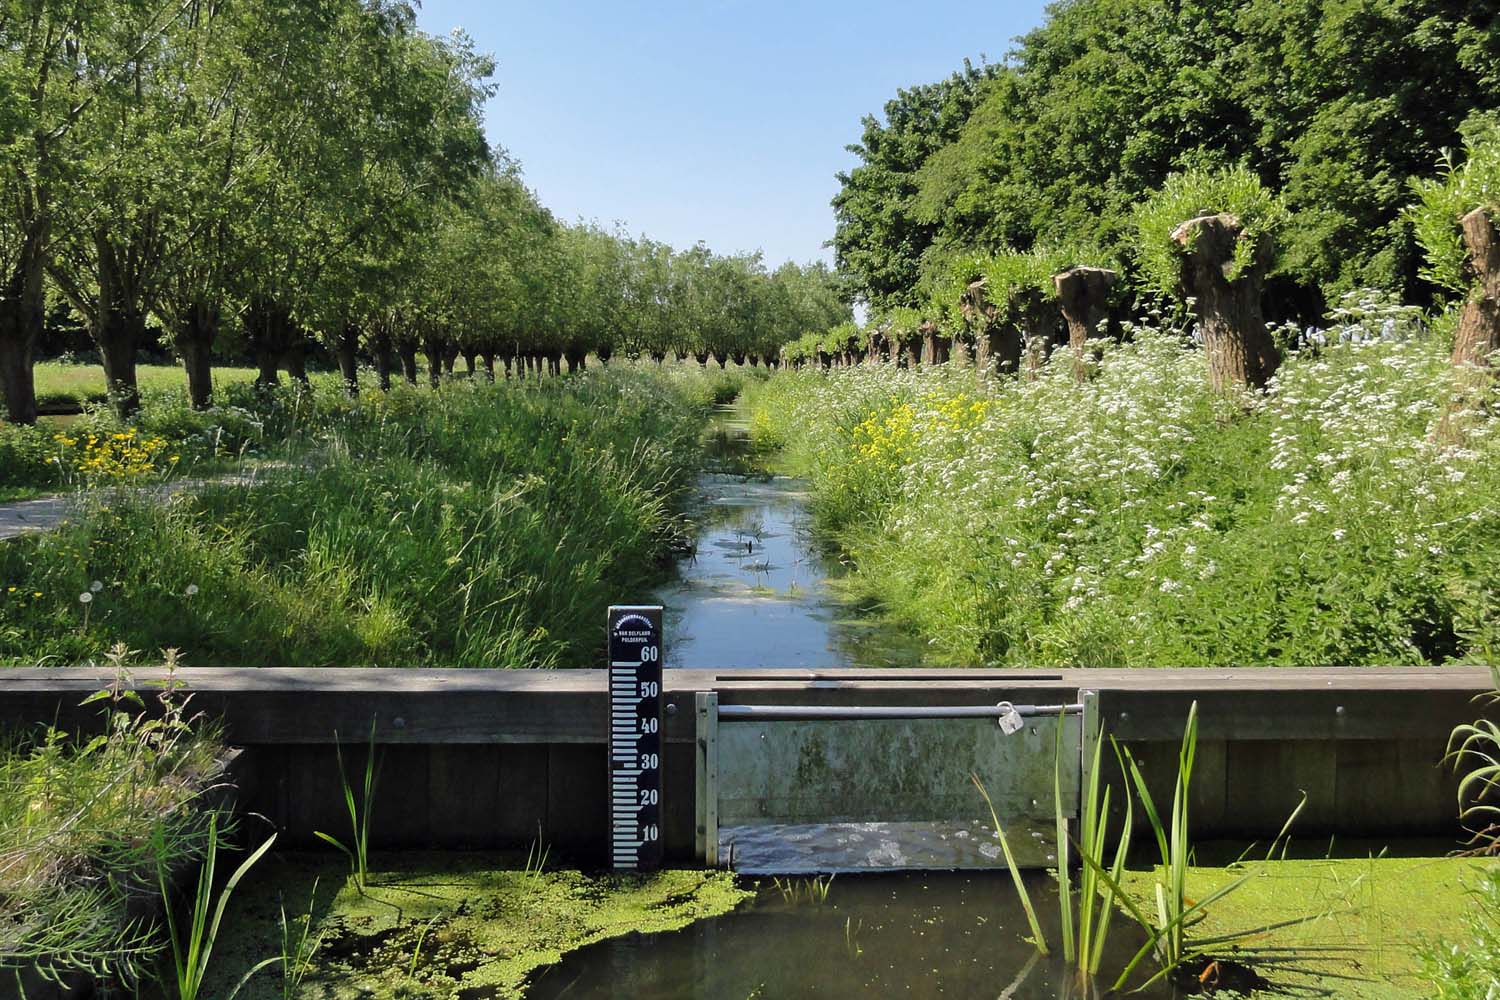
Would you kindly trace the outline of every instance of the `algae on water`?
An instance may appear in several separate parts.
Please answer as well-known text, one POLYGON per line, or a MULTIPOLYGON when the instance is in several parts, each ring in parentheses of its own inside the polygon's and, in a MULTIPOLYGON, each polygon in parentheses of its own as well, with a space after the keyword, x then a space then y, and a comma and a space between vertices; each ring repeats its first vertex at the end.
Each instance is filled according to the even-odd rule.
MULTIPOLYGON (((1243 885, 1207 907, 1202 922, 1193 926, 1191 936, 1199 941, 1260 928, 1270 929, 1210 951, 1214 957, 1243 961, 1287 995, 1325 996, 1337 1000, 1410 1000, 1430 993, 1421 976, 1420 948, 1427 943, 1453 940, 1472 904, 1468 890, 1492 859, 1374 857, 1365 859, 1313 859, 1253 862, 1225 868, 1190 868, 1188 875, 1188 895, 1202 900, 1245 873, 1250 876, 1243 885)), ((1128 872, 1124 887, 1144 908, 1153 908, 1150 872, 1128 872)))
MULTIPOLYGON (((409 859, 401 870, 372 874, 366 896, 359 895, 343 868, 330 860, 284 857, 265 865, 241 890, 227 914, 225 936, 216 946, 206 996, 225 996, 256 961, 281 954, 279 915, 282 904, 291 920, 308 913, 315 879, 319 889, 312 905, 313 937, 323 936, 311 968, 295 996, 309 1000, 462 998, 466 1000, 519 997, 528 975, 574 949, 615 936, 677 930, 696 920, 727 913, 752 894, 738 888, 727 872, 669 871, 640 876, 589 875, 567 870, 538 873, 494 866, 495 858, 428 856, 409 859)), ((242 1000, 281 1000, 282 970, 275 965, 253 977, 239 995, 242 1000)))

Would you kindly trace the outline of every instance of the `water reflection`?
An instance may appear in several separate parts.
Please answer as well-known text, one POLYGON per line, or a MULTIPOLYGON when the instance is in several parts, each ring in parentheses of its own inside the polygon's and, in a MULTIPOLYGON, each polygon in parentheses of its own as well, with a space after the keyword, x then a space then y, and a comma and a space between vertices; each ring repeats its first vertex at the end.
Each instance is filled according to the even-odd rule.
POLYGON ((668 648, 672 666, 697 669, 822 668, 845 666, 917 666, 922 662, 922 643, 868 617, 834 594, 827 581, 841 574, 839 563, 818 545, 803 483, 760 467, 749 445, 747 428, 732 408, 718 413, 710 430, 708 463, 698 482, 696 551, 679 562, 677 579, 657 595, 667 610, 668 648))
MULTIPOLYGON (((764 882, 758 899, 735 914, 703 921, 671 934, 620 939, 581 950, 538 974, 527 994, 531 999, 629 997, 639 1000, 742 1000, 749 997, 1001 997, 1035 1000, 1077 996, 1070 971, 1034 956, 1021 907, 1006 874, 941 874, 836 877, 821 902, 803 884, 764 882)), ((1133 928, 1118 926, 1110 938, 1104 969, 1120 969, 1142 941, 1133 928)), ((1050 878, 1037 874, 1029 885, 1049 937, 1057 937, 1055 897, 1049 897, 1050 878)), ((1164 989, 1134 995, 1148 998, 1172 995, 1164 989)))

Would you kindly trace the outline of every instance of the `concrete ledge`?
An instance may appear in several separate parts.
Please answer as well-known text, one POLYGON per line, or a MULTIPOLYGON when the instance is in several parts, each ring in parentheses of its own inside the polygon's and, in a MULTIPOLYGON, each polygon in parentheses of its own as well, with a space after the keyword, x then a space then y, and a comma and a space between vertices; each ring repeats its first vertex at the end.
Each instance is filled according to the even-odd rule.
MULTIPOLYGON (((666 671, 663 833, 672 856, 688 856, 693 844, 693 694, 715 689, 723 704, 954 705, 1072 700, 1080 688, 1096 690, 1105 728, 1142 762, 1156 795, 1168 797, 1188 704, 1198 701, 1201 724, 1192 818, 1197 836, 1271 837, 1305 790, 1310 801, 1297 830, 1318 836, 1455 835, 1457 777, 1442 762, 1451 727, 1500 712, 1478 698, 1492 688, 1485 668, 1327 668, 990 670, 666 671)), ((307 843, 316 829, 339 833, 346 827, 333 741, 343 741, 346 766, 358 769, 373 721, 383 763, 372 836, 383 846, 497 847, 524 844, 537 837, 589 857, 602 848, 605 829, 605 671, 193 668, 176 672, 197 710, 223 720, 228 740, 246 748, 244 808, 270 818, 289 843, 307 843)), ((83 697, 112 681, 107 668, 0 669, 0 729, 51 722, 82 732, 98 724, 98 706, 78 707, 83 697)), ((132 683, 149 697, 164 677, 159 670, 135 670, 132 683)))

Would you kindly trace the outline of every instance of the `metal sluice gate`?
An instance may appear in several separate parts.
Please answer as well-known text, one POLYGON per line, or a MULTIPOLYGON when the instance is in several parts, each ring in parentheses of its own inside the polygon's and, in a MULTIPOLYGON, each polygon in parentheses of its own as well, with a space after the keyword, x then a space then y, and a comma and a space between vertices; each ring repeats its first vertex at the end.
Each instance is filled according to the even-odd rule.
MULTIPOLYGON (((721 705, 716 691, 696 694, 696 856, 704 865, 742 868, 735 848, 773 836, 806 840, 839 825, 859 831, 948 824, 954 829, 990 827, 989 810, 973 780, 982 781, 1006 830, 1051 828, 1057 816, 1054 787, 1060 788, 1063 816, 1076 820, 1098 729, 1096 693, 1081 689, 1073 703, 934 706, 721 705)), ((839 861, 837 869, 931 867, 918 862, 862 863, 839 861)), ((1046 855, 1034 850, 1026 865, 1046 865, 1046 855)), ((784 870, 819 870, 818 863, 784 870)), ((863 832, 843 838, 861 841, 863 832)))

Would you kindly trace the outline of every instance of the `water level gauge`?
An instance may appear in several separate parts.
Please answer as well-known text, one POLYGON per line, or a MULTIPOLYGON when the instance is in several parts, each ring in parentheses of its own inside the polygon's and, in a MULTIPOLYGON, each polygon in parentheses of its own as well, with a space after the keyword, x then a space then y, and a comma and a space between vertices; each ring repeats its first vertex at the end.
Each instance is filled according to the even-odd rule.
POLYGON ((611 860, 614 870, 644 871, 661 866, 661 780, 662 608, 658 606, 611 606, 608 613, 609 644, 609 727, 611 860))

